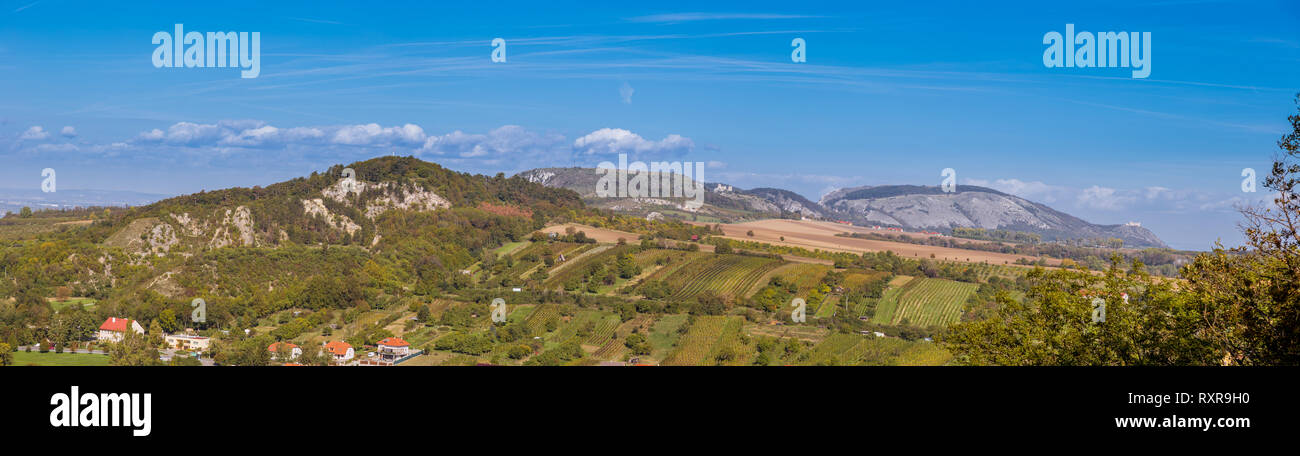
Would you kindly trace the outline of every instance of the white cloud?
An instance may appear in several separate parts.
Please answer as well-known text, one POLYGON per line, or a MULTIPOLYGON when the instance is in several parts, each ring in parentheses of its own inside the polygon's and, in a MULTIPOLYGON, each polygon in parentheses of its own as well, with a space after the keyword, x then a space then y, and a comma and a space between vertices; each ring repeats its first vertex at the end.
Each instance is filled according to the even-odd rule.
POLYGON ((631 156, 672 154, 688 152, 694 148, 694 141, 676 134, 671 134, 659 141, 648 140, 628 130, 612 128, 602 128, 575 140, 573 144, 574 151, 588 155, 606 155, 627 154, 631 156))
POLYGON ((1114 190, 1116 189, 1094 185, 1083 190, 1078 196, 1076 202, 1079 206, 1093 209, 1106 210, 1121 210, 1126 208, 1136 201, 1136 197, 1119 193, 1114 190))
POLYGON ((515 125, 506 125, 493 130, 487 134, 468 134, 458 130, 441 136, 430 136, 425 140, 423 145, 417 152, 438 155, 450 155, 462 158, 494 158, 508 156, 519 158, 555 158, 564 153, 563 146, 566 141, 563 135, 538 133, 515 125))
POLYGON ((252 148, 267 147, 279 147, 289 145, 305 145, 320 146, 328 144, 350 146, 369 146, 378 147, 401 146, 417 147, 427 138, 422 128, 413 124, 389 127, 383 127, 377 124, 351 125, 327 127, 304 127, 280 128, 255 120, 225 120, 212 124, 200 124, 189 122, 179 122, 169 127, 166 131, 155 129, 140 133, 134 140, 138 142, 159 142, 171 145, 193 147, 227 146, 252 148))
POLYGON ((61 130, 60 134, 65 137, 71 138, 77 136, 77 133, 74 127, 70 126, 64 126, 61 130))
POLYGON ((426 135, 422 128, 413 124, 406 124, 400 127, 390 127, 386 128, 374 123, 362 125, 353 125, 340 128, 334 133, 331 142, 335 144, 362 146, 385 145, 395 144, 418 145, 425 141, 426 135))
MULTIPOLYGON (((129 153, 139 159, 179 159, 202 165, 229 160, 253 163, 274 156, 284 160, 299 160, 305 163, 338 162, 391 154, 439 157, 438 161, 468 169, 483 166, 521 170, 529 168, 563 165, 581 165, 595 154, 628 153, 634 155, 663 155, 691 151, 695 145, 693 141, 679 135, 669 135, 659 140, 650 140, 623 129, 607 128, 595 131, 575 141, 560 133, 532 130, 516 125, 505 125, 483 133, 458 131, 442 134, 429 134, 421 126, 410 123, 386 127, 377 123, 288 127, 272 125, 260 120, 222 120, 210 123, 178 122, 166 127, 147 129, 130 138, 112 143, 78 143, 81 152, 97 154, 99 158, 129 153), (258 152, 275 151, 271 155, 258 152)), ((42 129, 32 129, 27 137, 54 136, 42 129)), ((19 150, 38 151, 34 142, 24 146, 15 141, 19 150)), ((725 166, 721 161, 708 164, 714 168, 725 166)))
POLYGON ((634 17, 627 19, 632 22, 659 23, 671 23, 718 20, 770 20, 816 18, 821 16, 762 13, 723 13, 701 12, 686 12, 684 13, 676 13, 658 14, 634 17))
POLYGON ((51 135, 40 126, 32 126, 20 135, 20 139, 25 140, 43 140, 49 137, 51 135))

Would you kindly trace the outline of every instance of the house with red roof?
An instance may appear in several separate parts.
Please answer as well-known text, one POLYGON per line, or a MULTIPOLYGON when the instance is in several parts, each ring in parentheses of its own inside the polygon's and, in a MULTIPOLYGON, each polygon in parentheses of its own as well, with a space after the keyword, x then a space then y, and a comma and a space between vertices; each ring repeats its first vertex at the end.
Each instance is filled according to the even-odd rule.
POLYGON ((396 359, 406 356, 411 353, 410 344, 406 341, 398 337, 388 337, 380 341, 377 344, 379 355, 385 359, 396 359))
POLYGON ((121 342, 128 329, 139 334, 145 334, 144 328, 136 321, 124 318, 110 317, 99 328, 97 339, 102 342, 121 342))
POLYGON ((346 342, 338 341, 331 341, 323 344, 323 350, 333 358, 336 363, 340 363, 350 360, 355 357, 355 352, 352 346, 346 342))
POLYGON ((271 354, 273 360, 278 357, 282 345, 286 348, 284 348, 288 353, 288 359, 295 359, 302 354, 301 348, 295 344, 287 342, 276 342, 268 345, 268 350, 271 354))

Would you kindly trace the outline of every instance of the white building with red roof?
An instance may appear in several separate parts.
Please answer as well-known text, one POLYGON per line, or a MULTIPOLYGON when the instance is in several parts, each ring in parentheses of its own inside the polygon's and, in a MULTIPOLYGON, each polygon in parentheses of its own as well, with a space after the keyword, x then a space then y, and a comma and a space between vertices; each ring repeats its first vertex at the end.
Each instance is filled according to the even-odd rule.
POLYGON ((323 344, 324 351, 329 354, 333 358, 335 362, 344 362, 350 360, 355 357, 355 352, 352 346, 346 342, 336 341, 331 341, 323 344))
POLYGON ((388 337, 379 341, 377 345, 378 351, 380 356, 386 358, 400 358, 410 354, 410 344, 406 341, 397 337, 388 337))
POLYGON ((128 329, 139 334, 145 334, 144 328, 136 321, 124 318, 110 317, 99 328, 97 339, 102 342, 120 342, 128 329))

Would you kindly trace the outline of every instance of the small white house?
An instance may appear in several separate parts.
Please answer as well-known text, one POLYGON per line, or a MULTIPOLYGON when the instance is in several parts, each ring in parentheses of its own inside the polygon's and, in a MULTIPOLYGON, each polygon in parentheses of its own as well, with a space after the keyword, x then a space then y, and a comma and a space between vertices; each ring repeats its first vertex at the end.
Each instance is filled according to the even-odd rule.
POLYGON ((339 341, 332 341, 323 344, 325 352, 329 354, 336 362, 342 362, 350 360, 355 357, 355 351, 351 345, 345 342, 339 341))
POLYGON ((128 329, 139 334, 145 334, 144 328, 136 321, 124 318, 110 317, 99 328, 97 339, 102 342, 120 342, 128 329))

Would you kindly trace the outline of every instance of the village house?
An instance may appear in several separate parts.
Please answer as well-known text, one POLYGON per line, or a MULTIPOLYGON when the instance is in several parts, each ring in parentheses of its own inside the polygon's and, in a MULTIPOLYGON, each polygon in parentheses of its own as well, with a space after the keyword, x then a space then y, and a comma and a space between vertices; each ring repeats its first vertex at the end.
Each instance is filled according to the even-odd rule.
POLYGON ((173 349, 197 352, 204 352, 208 350, 210 346, 210 338, 206 337, 189 334, 179 334, 166 335, 164 339, 167 345, 173 349))
POLYGON ((110 317, 99 328, 97 336, 97 340, 103 342, 120 342, 123 338, 128 328, 138 334, 145 334, 144 328, 136 321, 124 318, 110 317))
POLYGON ((407 341, 397 337, 387 337, 377 343, 379 356, 386 360, 394 360, 411 354, 410 345, 407 341))
POLYGON ((271 353, 272 359, 276 359, 283 343, 289 353, 288 358, 290 360, 298 358, 302 353, 301 348, 296 344, 285 342, 276 342, 268 345, 268 351, 271 353))
POLYGON ((332 357, 334 361, 340 363, 350 360, 355 357, 355 352, 352 346, 346 342, 336 341, 323 343, 324 350, 332 357))

